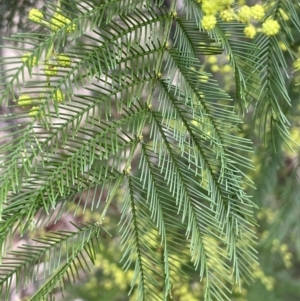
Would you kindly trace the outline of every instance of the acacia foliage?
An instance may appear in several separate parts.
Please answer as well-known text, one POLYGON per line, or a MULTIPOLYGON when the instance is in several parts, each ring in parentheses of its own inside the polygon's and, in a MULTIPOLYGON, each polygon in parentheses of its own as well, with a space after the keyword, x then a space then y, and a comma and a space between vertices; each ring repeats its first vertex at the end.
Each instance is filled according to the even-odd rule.
POLYGON ((186 269, 195 269, 202 284, 203 300, 228 300, 232 286, 251 279, 251 267, 256 261, 253 209, 255 205, 244 188, 252 184, 246 175, 252 167, 250 158, 251 142, 237 133, 241 122, 237 112, 244 112, 254 105, 258 128, 266 136, 275 131, 285 139, 288 135, 288 122, 283 110, 290 100, 284 83, 288 75, 285 71, 287 58, 283 56, 279 41, 291 48, 293 36, 288 25, 294 24, 298 33, 299 24, 294 5, 284 1, 266 2, 266 14, 259 24, 271 18, 280 24, 280 33, 271 36, 260 31, 252 41, 245 37, 245 25, 240 19, 224 20, 218 18, 215 26, 207 31, 202 21, 207 14, 199 1, 185 0, 183 10, 176 13, 176 1, 172 1, 169 9, 165 8, 162 1, 122 1, 110 0, 105 2, 91 1, 61 1, 46 4, 41 11, 31 11, 30 19, 37 24, 31 32, 17 34, 7 40, 11 43, 5 47, 20 51, 18 55, 3 58, 1 63, 8 67, 1 75, 6 84, 1 93, 1 101, 12 113, 1 116, 4 143, 0 147, 1 171, 0 199, 1 203, 0 241, 3 251, 16 230, 23 236, 30 229, 36 229, 48 224, 49 220, 59 221, 64 213, 72 211, 76 214, 79 207, 102 211, 96 221, 73 225, 73 230, 62 230, 39 237, 34 245, 29 244, 9 252, 3 260, 0 282, 4 298, 8 299, 12 284, 12 277, 16 276, 16 287, 26 286, 37 277, 40 268, 48 275, 30 300, 53 299, 59 286, 62 290, 67 282, 72 282, 95 261, 101 234, 109 227, 109 215, 119 192, 123 191, 119 220, 123 270, 134 270, 130 291, 134 292, 137 300, 168 300, 177 281, 176 275, 183 275, 186 269), (217 55, 228 54, 236 85, 234 97, 230 97, 203 67, 203 56, 217 55), (281 11, 289 15, 289 21, 283 18, 281 11), (182 265, 177 264, 178 258, 182 259, 182 265))

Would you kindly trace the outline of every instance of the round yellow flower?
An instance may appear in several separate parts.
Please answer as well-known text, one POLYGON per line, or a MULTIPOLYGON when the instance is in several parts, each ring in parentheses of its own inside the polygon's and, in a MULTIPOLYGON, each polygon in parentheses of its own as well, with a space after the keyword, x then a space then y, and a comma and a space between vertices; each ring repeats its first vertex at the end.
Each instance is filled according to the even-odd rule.
POLYGON ((232 72, 232 68, 229 64, 225 64, 224 67, 223 65, 220 71, 222 73, 228 73, 232 72))
POLYGON ((18 99, 18 105, 22 106, 26 106, 31 104, 32 102, 32 100, 30 96, 26 94, 22 94, 24 95, 20 95, 18 99))
POLYGON ((38 9, 33 8, 29 11, 28 16, 28 18, 32 21, 38 23, 40 23, 42 21, 43 17, 43 13, 38 9))
POLYGON ((45 68, 44 73, 45 71, 45 75, 49 76, 53 76, 57 74, 57 66, 49 64, 50 65, 46 65, 45 68))
POLYGON ((280 26, 277 20, 269 19, 262 24, 262 32, 268 36, 272 36, 277 34, 279 32, 280 28, 280 26))
POLYGON ((53 96, 53 100, 56 102, 61 102, 63 101, 65 97, 61 90, 59 89, 57 90, 56 90, 53 96))
POLYGON ((249 22, 251 17, 251 8, 249 6, 246 5, 242 6, 239 10, 238 14, 239 20, 240 22, 245 23, 249 22))
POLYGON ((220 7, 219 6, 216 0, 203 0, 202 7, 202 11, 207 15, 215 15, 218 11, 220 7))
POLYGON ((212 30, 215 26, 217 23, 216 17, 212 15, 208 15, 203 17, 201 22, 203 29, 208 30, 212 30))
POLYGON ((251 14, 252 18, 256 20, 260 20, 264 17, 265 13, 264 7, 261 5, 257 4, 251 7, 251 14))
POLYGON ((220 67, 216 64, 215 64, 211 66, 211 71, 214 72, 218 72, 220 69, 220 67))
POLYGON ((244 28, 244 33, 247 38, 253 39, 255 36, 257 32, 256 28, 251 24, 250 24, 244 28))
POLYGON ((215 64, 216 63, 218 59, 216 58, 218 57, 214 55, 210 55, 208 58, 208 63, 213 64, 215 64))
POLYGON ((57 58, 57 64, 60 66, 65 67, 69 67, 71 65, 71 61, 69 56, 63 55, 58 55, 57 58))
POLYGON ((230 9, 227 9, 220 11, 220 16, 222 20, 228 22, 234 20, 234 12, 232 8, 228 8, 230 9))

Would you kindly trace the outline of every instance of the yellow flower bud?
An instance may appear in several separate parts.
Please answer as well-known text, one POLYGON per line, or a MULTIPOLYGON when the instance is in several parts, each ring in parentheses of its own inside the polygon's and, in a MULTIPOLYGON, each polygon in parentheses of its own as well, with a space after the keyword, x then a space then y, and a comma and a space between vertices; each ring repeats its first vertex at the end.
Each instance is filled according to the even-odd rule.
POLYGON ((43 115, 42 112, 39 112, 39 108, 38 106, 33 106, 30 110, 29 112, 29 116, 33 118, 37 116, 37 115, 41 116, 43 115))
POLYGON ((203 0, 202 7, 202 11, 207 15, 215 15, 218 11, 220 7, 219 7, 218 3, 214 0, 203 0))
MULTIPOLYGON (((62 14, 55 12, 50 22, 50 26, 53 31, 56 31, 70 23, 71 23, 71 20, 62 15, 62 14)), ((76 27, 75 24, 72 24, 67 27, 67 32, 70 33, 74 31, 76 27)))
POLYGON ((199 75, 199 78, 200 82, 208 82, 209 78, 207 75, 199 75))
POLYGON ((215 26, 217 22, 216 17, 212 15, 207 15, 203 17, 201 22, 203 29, 208 30, 212 30, 215 26))
POLYGON ((58 55, 57 58, 57 64, 60 66, 64 67, 68 67, 72 64, 71 63, 70 57, 69 57, 65 55, 58 55))
POLYGON ((64 23, 65 18, 64 16, 56 12, 55 12, 52 18, 51 19, 50 24, 51 22, 51 28, 53 31, 57 31, 58 30, 65 25, 65 21, 64 23))
POLYGON ((288 21, 290 19, 288 14, 281 8, 279 8, 279 10, 280 14, 285 21, 288 21))
POLYGON ((287 244, 282 244, 280 247, 280 252, 284 254, 285 253, 288 251, 288 247, 287 244))
POLYGON ((245 5, 241 7, 238 13, 239 21, 243 23, 246 23, 250 21, 251 15, 251 8, 249 6, 245 5))
POLYGON ((227 64, 223 66, 220 71, 222 73, 228 73, 232 72, 232 67, 228 64, 227 64))
POLYGON ((24 53, 21 59, 22 61, 23 62, 28 64, 30 68, 31 67, 36 66, 37 64, 37 58, 35 56, 31 57, 30 58, 31 54, 32 53, 26 52, 28 53, 24 53))
POLYGON ((278 43, 281 50, 283 51, 287 51, 287 48, 285 44, 281 41, 278 42, 278 43))
POLYGON ((43 13, 38 9, 33 8, 29 11, 28 18, 32 21, 38 23, 40 23, 43 18, 43 13))
POLYGON ((284 256, 284 260, 286 261, 290 261, 291 260, 293 256, 291 252, 287 252, 284 256))
POLYGON ((26 94, 22 94, 24 95, 20 95, 20 97, 18 99, 18 105, 22 106, 26 106, 31 104, 32 102, 32 100, 30 96, 26 94))
POLYGON ((253 39, 255 36, 257 32, 255 27, 251 24, 250 24, 244 28, 244 32, 245 36, 251 39, 253 39))
POLYGON ((217 0, 217 4, 223 6, 231 6, 229 5, 233 4, 234 0, 217 0))
POLYGON ((53 76, 57 74, 57 66, 49 64, 50 65, 46 65, 45 68, 44 73, 45 71, 45 75, 49 76, 53 76))
POLYGON ((229 22, 233 20, 234 20, 234 12, 232 8, 228 8, 230 9, 227 9, 220 11, 220 16, 223 21, 229 22))
POLYGON ((291 268, 292 266, 292 262, 288 260, 286 261, 285 259, 284 263, 286 268, 291 268))
POLYGON ((298 59, 293 62, 293 66, 296 71, 299 70, 300 70, 300 59, 298 59))
MULTIPOLYGON (((68 26, 67 29, 67 33, 71 33, 75 31, 76 27, 76 25, 74 24, 72 24, 68 26)), ((68 22, 66 23, 68 23, 72 22, 71 21, 72 20, 66 19, 70 21, 68 22)))
POLYGON ((218 65, 216 64, 212 65, 211 68, 212 72, 218 72, 220 69, 218 65))
POLYGON ((260 20, 264 17, 265 13, 264 7, 261 5, 257 4, 251 7, 251 14, 252 18, 256 20, 260 20))
POLYGON ((210 55, 208 59, 208 63, 213 64, 215 64, 217 61, 217 56, 213 55, 210 55))
POLYGON ((61 90, 59 89, 57 90, 56 90, 53 96, 53 101, 57 102, 61 102, 63 101, 65 97, 61 90))

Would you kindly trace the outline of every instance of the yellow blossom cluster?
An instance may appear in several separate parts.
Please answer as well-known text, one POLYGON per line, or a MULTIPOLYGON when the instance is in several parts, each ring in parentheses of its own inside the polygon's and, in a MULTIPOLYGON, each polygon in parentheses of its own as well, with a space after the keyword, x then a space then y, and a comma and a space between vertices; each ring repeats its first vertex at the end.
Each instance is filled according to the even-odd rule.
POLYGON ((273 222, 276 217, 276 213, 271 208, 267 208, 263 210, 260 210, 260 212, 258 212, 257 217, 259 220, 265 219, 269 224, 273 222))
POLYGON ((233 11, 230 7, 234 2, 234 0, 203 0, 197 2, 201 3, 201 8, 204 14, 204 15, 201 21, 201 25, 203 29, 207 30, 211 30, 216 26, 217 22, 216 16, 218 12, 219 13, 220 13, 221 18, 227 21, 229 21, 233 20, 233 14, 232 16, 233 11))
POLYGON ((32 21, 36 23, 41 23, 50 26, 51 30, 55 32, 56 31, 67 25, 68 25, 66 29, 67 33, 69 33, 74 32, 76 28, 76 24, 70 24, 71 20, 60 13, 59 12, 55 12, 52 17, 50 21, 51 22, 46 21, 43 14, 39 9, 33 8, 29 11, 28 16, 28 18, 32 21))
POLYGON ((253 268, 253 276, 255 279, 259 279, 264 286, 265 286, 268 291, 271 291, 274 287, 275 282, 275 278, 271 276, 266 276, 261 268, 257 263, 253 268))
MULTIPOLYGON (((55 76, 58 72, 58 67, 69 67, 71 64, 71 60, 69 56, 62 54, 55 54, 53 53, 51 57, 51 63, 49 58, 46 62, 44 69, 44 72, 46 76, 55 76)), ((32 56, 32 54, 28 52, 22 55, 21 60, 23 62, 29 67, 33 67, 38 65, 38 61, 36 56, 32 56)))
POLYGON ((262 20, 264 18, 265 14, 265 8, 261 5, 257 4, 251 7, 244 5, 239 9, 238 14, 238 20, 243 23, 248 23, 248 24, 244 29, 244 33, 246 37, 253 39, 257 33, 257 32, 261 32, 268 36, 272 36, 277 35, 280 29, 280 26, 277 20, 272 20, 274 19, 269 18, 262 23, 262 28, 258 28, 258 29, 251 23, 251 19, 258 21, 262 20))
POLYGON ((290 268, 292 265, 292 261, 293 255, 288 249, 288 245, 286 244, 281 244, 280 246, 280 243, 278 239, 274 239, 272 243, 272 250, 271 248, 272 253, 279 252, 282 257, 284 264, 286 268, 290 268))
POLYGON ((219 13, 219 16, 223 21, 228 22, 235 20, 242 23, 246 23, 247 25, 244 29, 245 36, 252 39, 256 36, 257 32, 261 32, 268 36, 273 36, 279 33, 280 27, 278 21, 271 18, 269 18, 263 22, 261 28, 257 28, 250 22, 253 20, 259 23, 265 16, 265 9, 263 5, 257 4, 251 7, 247 5, 243 5, 235 12, 233 8, 231 7, 235 0, 197 0, 204 14, 201 21, 201 27, 205 30, 210 30, 214 29, 217 23, 217 16, 219 13))
MULTIPOLYGON (((68 67, 71 65, 71 61, 70 57, 64 54, 56 54, 52 53, 52 61, 48 63, 45 63, 44 67, 44 71, 45 75, 49 77, 57 74, 58 70, 58 66, 64 67, 68 67), (53 63, 54 58, 56 61, 56 63, 53 63)), ((32 98, 26 94, 22 94, 18 99, 18 105, 24 107, 33 105, 32 98)), ((30 66, 37 65, 37 57, 29 57, 32 55, 29 53, 24 53, 21 60, 26 63, 30 62, 30 66)), ((39 112, 40 108, 39 106, 32 106, 28 113, 29 117, 35 118, 36 116, 40 117, 43 116, 43 112, 39 112)), ((64 101, 65 97, 61 89, 57 89, 54 93, 52 99, 56 103, 64 101)), ((40 100, 45 98, 45 96, 42 92, 39 97, 40 100)))
MULTIPOLYGON (((33 118, 37 116, 41 118, 44 114, 43 111, 40 111, 40 107, 38 104, 43 102, 46 96, 43 92, 42 94, 39 95, 39 97, 33 98, 29 95, 28 94, 24 94, 20 95, 17 101, 18 105, 23 107, 32 106, 28 113, 29 116, 33 118)), ((61 89, 57 89, 53 94, 52 99, 54 103, 58 103, 63 101, 65 100, 65 96, 62 91, 61 89)))
MULTIPOLYGON (((24 107, 29 106, 33 104, 33 100, 31 96, 27 94, 23 94, 21 95, 20 95, 17 102, 19 106, 20 106, 24 107)), ((33 118, 34 118, 37 116, 41 117, 44 114, 41 112, 39 112, 40 108, 39 106, 32 106, 28 113, 29 116, 33 118)))
MULTIPOLYGON (((28 14, 28 19, 35 23, 39 23, 47 26, 47 28, 54 32, 64 28, 67 33, 75 31, 76 27, 71 20, 62 14, 58 0, 58 5, 56 11, 52 15, 48 21, 41 10, 34 8, 31 9, 28 14)), ((43 65, 43 71, 47 78, 47 84, 44 90, 48 90, 51 84, 50 81, 50 77, 57 75, 59 66, 66 68, 72 65, 70 57, 64 54, 56 54, 54 50, 54 42, 48 48, 43 65)), ((39 104, 45 97, 44 92, 36 99, 34 104, 33 99, 30 95, 24 94, 20 95, 17 101, 18 105, 22 107, 31 106, 28 115, 33 118, 41 118, 44 114, 44 112, 39 104)), ((35 56, 29 52, 27 52, 22 55, 21 60, 28 68, 32 68, 34 66, 38 66, 40 58, 35 56)), ((52 95, 52 101, 55 103, 59 103, 65 100, 65 96, 60 88, 57 88, 52 95)))

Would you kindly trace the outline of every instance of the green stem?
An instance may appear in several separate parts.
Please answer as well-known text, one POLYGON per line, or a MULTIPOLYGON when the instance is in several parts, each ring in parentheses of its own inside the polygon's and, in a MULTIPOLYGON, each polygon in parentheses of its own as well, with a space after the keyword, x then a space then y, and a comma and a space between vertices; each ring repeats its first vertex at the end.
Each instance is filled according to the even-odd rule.
MULTIPOLYGON (((53 43, 52 43, 47 52, 45 60, 45 69, 46 67, 49 63, 51 56, 52 55, 54 46, 53 43)), ((47 79, 47 86, 50 87, 50 76, 47 76, 46 81, 47 79)))
POLYGON ((117 180, 113 188, 110 193, 110 195, 107 201, 106 202, 104 209, 100 217, 98 222, 97 223, 101 225, 106 216, 107 211, 112 201, 116 191, 121 183, 123 179, 123 176, 120 176, 117 180))

